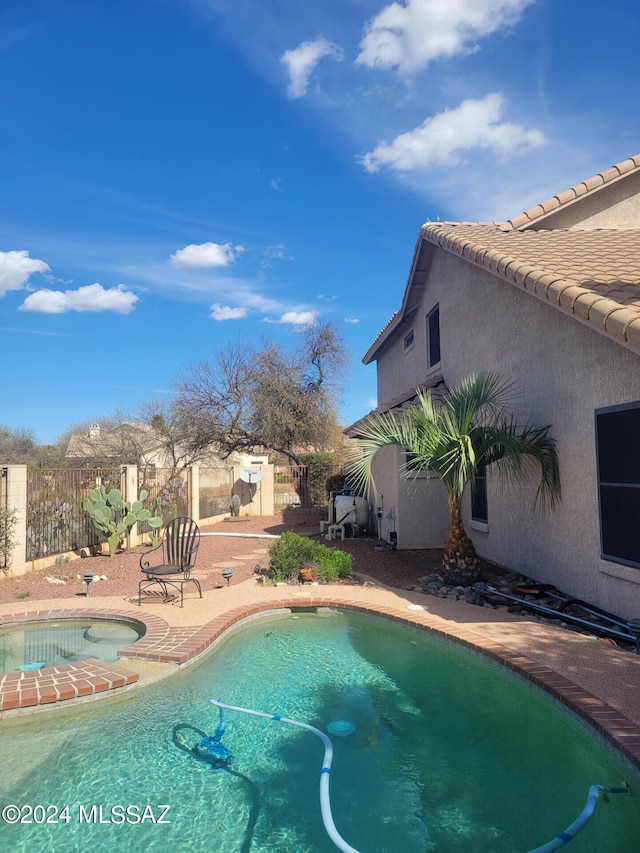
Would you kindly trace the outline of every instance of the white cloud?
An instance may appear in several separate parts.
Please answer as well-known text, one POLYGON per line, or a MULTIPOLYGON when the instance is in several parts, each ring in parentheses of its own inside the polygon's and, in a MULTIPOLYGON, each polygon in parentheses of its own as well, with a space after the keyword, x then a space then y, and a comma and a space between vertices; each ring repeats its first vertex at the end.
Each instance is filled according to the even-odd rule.
POLYGON ((526 130, 521 126, 506 122, 498 123, 503 111, 504 101, 500 93, 491 93, 481 100, 465 100, 456 108, 426 119, 418 128, 399 135, 389 144, 383 142, 361 159, 366 171, 375 172, 384 166, 402 172, 433 167, 448 167, 459 164, 461 152, 477 148, 488 149, 498 156, 520 153, 526 149, 543 145, 547 141, 540 130, 526 130))
POLYGON ((287 94, 290 99, 296 99, 302 97, 306 94, 310 77, 319 61, 326 56, 332 57, 339 62, 343 61, 344 53, 342 48, 324 38, 319 38, 314 41, 308 41, 301 43, 298 47, 284 52, 279 60, 287 67, 290 82, 287 88, 287 94))
POLYGON ((123 285, 108 289, 103 288, 101 284, 96 283, 73 290, 59 291, 44 289, 35 292, 26 298, 19 310, 53 314, 59 314, 71 311, 84 312, 91 312, 112 311, 123 314, 128 314, 133 310, 139 297, 130 291, 123 285))
POLYGON ((209 268, 224 267, 236 261, 238 255, 245 249, 241 246, 232 247, 229 243, 221 244, 210 242, 200 244, 191 244, 177 251, 170 256, 170 263, 174 266, 186 268, 209 268))
POLYGON ((357 324, 361 321, 357 318, 347 317, 344 317, 344 322, 348 324, 357 324))
POLYGON ((247 314, 247 309, 242 307, 233 307, 216 303, 211 306, 211 312, 210 317, 217 321, 221 321, 246 318, 247 314))
POLYGON ((319 312, 315 311, 287 311, 277 320, 267 320, 267 322, 276 322, 282 324, 289 324, 297 326, 308 325, 313 324, 317 320, 319 312))
POLYGON ((475 39, 500 31, 517 23, 523 11, 534 0, 425 0, 404 0, 404 4, 394 2, 387 6, 369 22, 365 34, 360 43, 361 51, 354 64, 385 69, 397 68, 401 72, 412 73, 424 67, 434 60, 476 50, 475 39))
POLYGON ((292 260, 292 257, 288 248, 283 244, 277 244, 272 246, 268 246, 263 252, 264 257, 271 259, 283 259, 292 260))
POLYGON ((30 258, 28 251, 10 251, 6 252, 0 251, 0 297, 4 296, 9 290, 21 290, 32 274, 37 273, 50 272, 50 266, 43 261, 30 258))

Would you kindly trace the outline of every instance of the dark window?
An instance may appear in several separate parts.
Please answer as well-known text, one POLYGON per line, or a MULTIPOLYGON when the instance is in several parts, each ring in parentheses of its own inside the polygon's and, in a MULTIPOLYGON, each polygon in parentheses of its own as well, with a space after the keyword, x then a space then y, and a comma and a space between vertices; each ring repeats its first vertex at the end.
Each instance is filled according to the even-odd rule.
POLYGON ((407 350, 413 347, 414 341, 414 334, 413 329, 404 339, 404 349, 407 350))
POLYGON ((596 433, 600 516, 601 558, 640 568, 640 536, 638 532, 638 521, 640 517, 640 402, 628 405, 596 411, 596 433))
POLYGON ((471 511, 472 519, 477 522, 488 523, 487 483, 486 472, 486 466, 482 465, 476 473, 471 486, 471 511))
POLYGON ((440 345, 440 334, 439 311, 439 306, 431 311, 427 317, 428 356, 428 368, 432 367, 438 364, 441 360, 440 345))

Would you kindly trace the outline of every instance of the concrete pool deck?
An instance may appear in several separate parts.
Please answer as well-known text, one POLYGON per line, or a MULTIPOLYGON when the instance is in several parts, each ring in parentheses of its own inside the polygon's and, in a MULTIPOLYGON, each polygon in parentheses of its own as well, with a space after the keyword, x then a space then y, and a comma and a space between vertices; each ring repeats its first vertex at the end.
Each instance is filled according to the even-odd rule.
POLYGON ((190 589, 185 596, 184 607, 152 596, 138 608, 137 597, 104 597, 76 598, 37 601, 24 608, 15 603, 0 605, 0 624, 93 615, 144 622, 147 631, 142 639, 122 652, 120 662, 112 664, 92 661, 0 676, 0 718, 116 694, 166 676, 198 658, 231 627, 246 618, 283 608, 328 607, 362 611, 385 616, 456 640, 500 662, 549 693, 579 714, 640 769, 640 655, 620 649, 605 640, 577 633, 499 608, 495 610, 386 587, 372 581, 361 586, 347 585, 263 586, 251 580, 206 592, 201 600, 190 589))

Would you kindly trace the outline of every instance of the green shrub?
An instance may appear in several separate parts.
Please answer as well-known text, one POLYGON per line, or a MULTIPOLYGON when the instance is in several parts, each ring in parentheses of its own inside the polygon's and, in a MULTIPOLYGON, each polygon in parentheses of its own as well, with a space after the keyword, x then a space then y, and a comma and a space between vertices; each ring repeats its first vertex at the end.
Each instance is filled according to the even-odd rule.
POLYGON ((327 478, 340 468, 343 460, 340 454, 324 452, 300 453, 300 460, 307 468, 307 481, 310 499, 312 506, 326 506, 328 493, 326 489, 327 478))
POLYGON ((346 475, 342 473, 336 473, 326 479, 325 487, 327 498, 330 496, 331 492, 335 492, 342 491, 345 487, 346 479, 346 475))
POLYGON ((17 509, 5 507, 0 507, 0 569, 5 573, 9 571, 10 567, 12 552, 16 544, 17 509))
POLYGON ((346 577, 352 573, 352 558, 350 554, 326 546, 308 537, 299 536, 291 531, 287 531, 275 542, 269 548, 269 572, 268 577, 275 582, 282 582, 295 583, 302 568, 311 567, 315 569, 324 581, 329 581, 339 577, 346 577))
POLYGON ((352 556, 349 554, 338 549, 325 546, 317 542, 317 546, 320 551, 320 561, 319 570, 322 578, 326 581, 349 576, 352 572, 352 556))

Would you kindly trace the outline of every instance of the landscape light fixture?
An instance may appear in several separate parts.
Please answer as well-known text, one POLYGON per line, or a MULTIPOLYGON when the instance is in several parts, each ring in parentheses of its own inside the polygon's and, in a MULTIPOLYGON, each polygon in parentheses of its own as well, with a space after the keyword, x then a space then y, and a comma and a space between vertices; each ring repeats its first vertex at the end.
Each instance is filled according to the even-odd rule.
POLYGON ((94 573, 90 570, 86 570, 83 575, 83 579, 86 585, 86 596, 89 596, 90 585, 94 578, 94 573))

